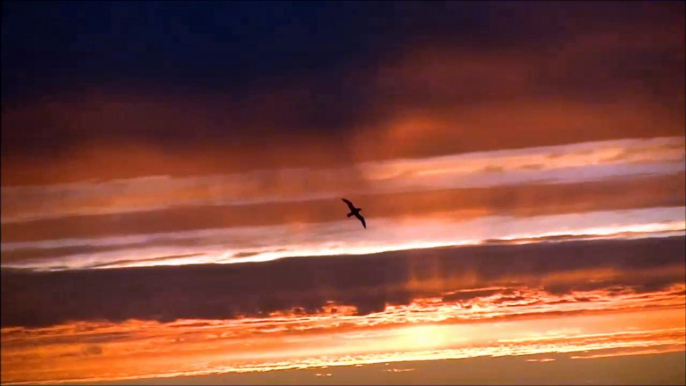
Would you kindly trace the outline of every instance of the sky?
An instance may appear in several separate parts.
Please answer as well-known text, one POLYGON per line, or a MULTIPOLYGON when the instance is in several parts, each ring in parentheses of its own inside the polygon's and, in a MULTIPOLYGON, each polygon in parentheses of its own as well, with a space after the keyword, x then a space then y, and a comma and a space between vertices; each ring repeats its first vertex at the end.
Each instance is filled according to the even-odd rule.
POLYGON ((686 136, 685 2, 472 2, 2 1, 1 69, 1 382, 5 384, 681 384, 686 381, 686 136), (348 214, 343 196, 362 209, 367 229, 348 214))

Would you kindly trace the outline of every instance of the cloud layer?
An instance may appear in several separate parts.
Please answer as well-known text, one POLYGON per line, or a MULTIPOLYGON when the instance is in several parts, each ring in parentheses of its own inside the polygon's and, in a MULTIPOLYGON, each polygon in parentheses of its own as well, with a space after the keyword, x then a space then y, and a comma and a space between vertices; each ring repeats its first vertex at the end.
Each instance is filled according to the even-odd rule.
POLYGON ((111 6, 84 6, 81 12, 91 21, 76 27, 56 23, 50 14, 75 11, 12 5, 2 18, 12 29, 3 48, 2 172, 4 186, 162 175, 214 174, 279 167, 348 166, 356 162, 574 143, 600 140, 683 135, 684 122, 684 24, 682 3, 540 6, 536 4, 432 5, 412 3, 402 6, 367 4, 307 7, 295 4, 297 10, 337 16, 331 25, 321 26, 314 16, 284 25, 282 6, 270 7, 214 5, 206 9, 171 3, 154 12, 151 5, 111 6), (98 49, 98 32, 120 18, 152 33, 150 42, 132 40, 126 31, 112 31, 106 49, 98 49), (279 26, 279 39, 264 39, 270 32, 250 23, 242 35, 214 19, 230 21, 243 14, 247 20, 271 20, 279 26), (213 33, 191 33, 181 20, 203 26, 216 25, 213 33), (368 26, 353 34, 340 34, 332 25, 368 26), (45 35, 48 26, 66 34, 61 42, 45 35), (246 41, 265 44, 259 51, 241 52, 246 41), (304 39, 309 28, 327 29, 318 38, 304 39), (165 54, 157 59, 141 60, 148 48, 165 54), (376 20, 383 11, 391 12, 385 29, 376 20), (178 20, 167 26, 173 34, 159 33, 166 19, 178 20), (193 60, 175 57, 191 48, 193 60), (313 50, 307 55, 290 52, 298 47, 313 50), (141 14, 155 15, 154 21, 132 17, 141 14), (138 45, 142 56, 123 49, 138 45), (43 25, 46 29, 26 29, 22 25, 43 25), (80 63, 78 73, 69 69, 75 62, 80 63), (32 82, 16 83, 30 76, 32 82), (170 36, 186 37, 171 42, 170 36), (287 69, 277 67, 287 61, 287 69))
POLYGON ((475 288, 520 285, 558 295, 590 290, 634 290, 639 292, 659 290, 683 282, 684 237, 606 241, 584 241, 556 244, 511 245, 414 250, 363 256, 339 256, 335 258, 294 258, 259 264, 189 266, 54 272, 2 271, 3 326, 45 326, 75 320, 107 320, 120 322, 130 319, 169 321, 180 319, 227 319, 242 316, 265 316, 273 312, 298 309, 306 313, 321 312, 328 303, 354 307, 362 314, 383 311, 388 304, 409 304, 415 298, 445 296, 444 300, 467 302, 478 297, 502 293, 454 292, 475 288), (596 270, 599 276, 590 282, 587 273, 596 270))
MULTIPOLYGON (((2 241, 2 383, 113 380, 198 375, 463 358, 541 355, 513 367, 557 365, 563 353, 580 368, 601 361, 684 352, 685 137, 685 26, 683 2, 483 2, 240 2, 38 3, 3 1, 2 6, 1 229, 2 241), (346 219, 341 196, 364 208, 368 230, 346 219)), ((684 373, 683 367, 671 364, 666 374, 684 373)), ((320 380, 335 372, 322 369, 320 380)), ((407 381, 415 371, 402 371, 407 381)))

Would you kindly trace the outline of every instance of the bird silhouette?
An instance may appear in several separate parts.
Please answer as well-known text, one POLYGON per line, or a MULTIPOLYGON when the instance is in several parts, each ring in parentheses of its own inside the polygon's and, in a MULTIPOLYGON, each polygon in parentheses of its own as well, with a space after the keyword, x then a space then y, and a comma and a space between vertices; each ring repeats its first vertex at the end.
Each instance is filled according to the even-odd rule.
POLYGON ((355 216, 356 218, 360 220, 364 228, 366 229, 366 224, 365 220, 361 214, 360 215, 361 208, 358 208, 354 207, 353 203, 350 201, 344 198, 342 198, 342 202, 343 200, 348 206, 351 212, 346 216, 348 217, 355 216))

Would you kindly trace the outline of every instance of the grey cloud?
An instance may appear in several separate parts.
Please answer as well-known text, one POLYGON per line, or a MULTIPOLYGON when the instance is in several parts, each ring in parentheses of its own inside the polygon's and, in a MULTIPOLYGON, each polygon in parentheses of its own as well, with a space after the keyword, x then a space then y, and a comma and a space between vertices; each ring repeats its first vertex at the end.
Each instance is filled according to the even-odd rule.
POLYGON ((489 289, 487 290, 479 290, 465 291, 461 291, 443 296, 442 299, 444 301, 463 301, 481 297, 488 297, 497 294, 502 294, 505 289, 489 289))
MULTIPOLYGON (((587 104, 624 102, 623 97, 641 95, 652 120, 637 122, 634 128, 598 130, 572 126, 566 134, 546 136, 529 127, 541 116, 520 121, 510 141, 492 140, 504 133, 498 125, 472 126, 468 137, 392 154, 406 157, 511 146, 518 147, 598 139, 683 132, 683 17, 681 2, 584 4, 488 3, 458 2, 438 5, 363 3, 321 5, 322 17, 308 18, 321 33, 305 39, 300 29, 290 25, 277 38, 255 26, 255 20, 275 20, 275 7, 260 7, 247 13, 222 5, 195 10, 205 16, 187 22, 213 20, 215 12, 246 27, 247 41, 258 41, 265 49, 246 51, 225 27, 205 22, 197 27, 211 33, 193 34, 183 29, 181 42, 158 30, 150 37, 160 49, 159 54, 184 64, 176 67, 140 58, 137 52, 83 51, 85 42, 95 45, 104 34, 125 47, 137 36, 107 30, 110 21, 123 18, 107 6, 47 5, 39 10, 17 4, 12 7, 24 10, 2 14, 16 26, 33 25, 38 28, 15 28, 4 46, 2 137, 3 185, 43 183, 84 178, 111 178, 159 174, 193 174, 267 167, 275 163, 304 166, 311 162, 296 154, 292 157, 272 156, 275 142, 290 149, 313 137, 329 145, 327 163, 345 164, 355 160, 344 140, 364 129, 384 128, 394 123, 399 111, 467 111, 476 105, 497 102, 529 111, 532 107, 527 101, 572 100, 587 104), (181 149, 189 161, 213 148, 216 160, 206 164, 151 162, 147 157, 133 167, 119 167, 109 158, 127 154, 127 150, 94 163, 92 168, 66 165, 81 151, 97 153, 108 145, 153 144, 178 158, 181 149), (390 85, 380 85, 376 78, 380 68, 405 68, 401 59, 417 46, 448 53, 459 59, 486 52, 489 60, 476 68, 468 58, 465 68, 448 68, 447 73, 420 67, 432 82, 423 82, 413 70, 404 80, 392 75, 390 85), (52 7, 87 8, 102 32, 92 35, 79 33, 76 22, 59 22, 50 17, 52 7), (584 39, 600 39, 601 49, 593 44, 575 52, 576 43, 584 39), (66 77, 65 71, 77 59, 85 68, 66 77), (242 162, 226 162, 223 153, 239 154, 242 162), (513 54, 520 60, 513 66, 503 59, 513 54), (32 98, 17 97, 32 88, 32 98), (78 149, 81 144, 93 144, 93 149, 78 149), (608 34, 614 41, 602 46, 608 34), (101 91, 81 93, 83 89, 101 91)), ((150 14, 187 17, 175 4, 145 4, 150 14)), ((608 122, 593 116, 584 121, 602 129, 608 122)), ((481 122, 499 108, 495 107, 474 119, 481 122)), ((155 29, 146 19, 126 21, 155 29)), ((303 12, 313 9, 299 4, 289 4, 303 12)), ((555 123, 564 126, 576 120, 563 118, 555 123)), ((374 158, 379 152, 368 152, 357 157, 374 158)), ((628 113, 624 106, 619 117, 628 113)))
MULTIPOLYGON (((32 272, 2 269, 2 326, 45 326, 72 320, 97 320, 120 321, 134 318, 167 322, 182 318, 195 319, 227 319, 241 315, 266 316, 269 312, 299 308, 305 313, 318 312, 328 302, 356 307, 360 314, 381 311, 389 304, 407 304, 415 298, 434 296, 490 286, 524 286, 538 288, 545 284, 536 278, 554 273, 611 267, 621 273, 619 280, 594 283, 583 280, 561 284, 547 284, 545 290, 561 295, 576 290, 590 290, 614 286, 643 291, 662 289, 673 283, 683 283, 685 239, 681 237, 629 240, 580 241, 550 244, 504 245, 400 251, 358 256, 291 258, 256 264, 176 266, 53 272, 32 272), (657 277, 643 275, 646 270, 671 266, 669 273, 657 277), (441 283, 438 287, 432 286, 409 290, 406 286, 411 280, 420 283, 441 283), (525 283, 511 283, 513 277, 529 277, 525 283), (475 276, 479 282, 465 282, 466 278, 475 276)), ((459 292, 465 302, 492 292, 459 292)), ((503 291, 502 296, 517 295, 511 291, 503 291)))

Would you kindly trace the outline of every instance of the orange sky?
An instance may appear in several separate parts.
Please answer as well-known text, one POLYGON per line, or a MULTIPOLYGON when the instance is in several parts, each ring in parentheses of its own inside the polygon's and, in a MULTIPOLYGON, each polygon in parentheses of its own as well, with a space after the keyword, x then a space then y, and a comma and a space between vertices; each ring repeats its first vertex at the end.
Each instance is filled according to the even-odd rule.
MULTIPOLYGON (((653 353, 683 351, 686 337, 683 308, 685 288, 683 284, 664 291, 638 295, 607 296, 601 292, 576 292, 575 297, 593 297, 587 304, 568 303, 563 307, 551 306, 558 298, 544 299, 549 306, 538 307, 536 294, 527 294, 526 304, 511 309, 518 301, 500 303, 497 297, 478 298, 468 310, 462 306, 429 299, 419 300, 407 306, 391 307, 382 312, 363 316, 347 315, 345 310, 306 316, 274 314, 268 318, 230 320, 183 320, 163 324, 131 320, 124 323, 84 322, 39 329, 3 329, 3 383, 53 381, 87 382, 121 379, 198 375, 227 372, 266 371, 277 369, 298 369, 424 360, 455 359, 490 356, 574 353, 573 359, 591 358, 598 351, 604 356, 641 354, 648 350, 653 353)), ((335 374, 335 367, 326 370, 335 374)))
POLYGON ((344 2, 334 3, 172 2, 91 3, 3 1, 1 142, 1 384, 78 382, 361 383, 483 382, 683 384, 685 343, 686 123, 684 4, 677 2, 344 2), (367 227, 347 216, 343 196, 362 208, 367 227))

